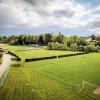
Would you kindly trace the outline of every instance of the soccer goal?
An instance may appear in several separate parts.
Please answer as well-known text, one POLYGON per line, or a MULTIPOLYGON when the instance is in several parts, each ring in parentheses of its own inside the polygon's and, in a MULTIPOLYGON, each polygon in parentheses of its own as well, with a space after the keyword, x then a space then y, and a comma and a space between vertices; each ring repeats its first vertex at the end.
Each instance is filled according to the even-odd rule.
POLYGON ((81 86, 80 92, 88 96, 89 97, 96 98, 94 99, 100 100, 100 86, 92 83, 91 82, 83 81, 82 84, 82 88, 81 86))
POLYGON ((52 59, 51 63, 54 64, 58 61, 58 54, 55 59, 52 59))

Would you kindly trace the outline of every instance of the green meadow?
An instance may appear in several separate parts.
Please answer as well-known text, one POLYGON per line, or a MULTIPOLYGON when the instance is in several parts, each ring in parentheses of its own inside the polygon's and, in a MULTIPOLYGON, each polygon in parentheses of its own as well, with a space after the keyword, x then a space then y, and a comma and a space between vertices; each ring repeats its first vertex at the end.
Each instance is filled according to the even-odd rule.
POLYGON ((55 59, 46 60, 30 62, 24 62, 24 59, 27 58, 43 57, 48 56, 65 54, 78 53, 76 52, 69 51, 65 51, 47 50, 42 48, 26 51, 17 51, 15 50, 19 50, 31 48, 32 47, 20 46, 5 46, 2 48, 8 49, 11 51, 12 51, 22 58, 22 61, 16 63, 21 63, 15 66, 14 64, 10 67, 8 75, 4 85, 3 86, 0 90, 0 100, 100 100, 100 99, 96 98, 96 96, 93 97, 88 95, 89 94, 85 95, 84 93, 80 92, 80 90, 82 87, 82 82, 85 81, 90 82, 97 85, 100 85, 100 53, 92 53, 70 57, 61 58, 55 59))

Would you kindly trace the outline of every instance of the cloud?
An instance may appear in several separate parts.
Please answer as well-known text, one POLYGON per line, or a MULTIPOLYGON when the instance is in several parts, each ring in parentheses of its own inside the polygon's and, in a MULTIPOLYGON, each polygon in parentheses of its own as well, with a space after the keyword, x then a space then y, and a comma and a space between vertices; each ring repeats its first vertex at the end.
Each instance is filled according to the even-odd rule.
POLYGON ((50 1, 51 2, 55 0, 22 0, 25 1, 30 4, 34 6, 37 6, 48 5, 50 1))
POLYGON ((57 10, 59 11, 55 11, 54 14, 56 17, 73 17, 74 15, 74 11, 70 10, 57 10))
POLYGON ((42 27, 47 28, 45 27, 50 27, 50 29, 54 26, 55 26, 62 30, 64 28, 69 28, 73 30, 73 32, 75 28, 80 30, 81 29, 85 29, 91 31, 91 30, 98 34, 100 29, 99 30, 100 24, 100 14, 98 13, 100 9, 100 5, 98 5, 95 7, 91 8, 87 6, 77 3, 73 0, 0 0, 0 28, 24 28, 26 29, 33 28, 37 27, 36 28, 42 27))
POLYGON ((89 25, 90 23, 91 28, 100 28, 100 20, 98 21, 90 22, 89 25))
POLYGON ((90 31, 91 31, 97 35, 100 35, 100 20, 91 22, 88 23, 86 28, 90 31))
POLYGON ((100 10, 100 5, 97 5, 99 6, 96 6, 95 10, 96 8, 96 10, 100 10))
POLYGON ((18 2, 11 0, 9 0, 9 2, 4 1, 1 3, 0 4, 0 27, 9 27, 7 28, 12 27, 26 27, 24 26, 29 27, 34 26, 34 27, 38 26, 40 20, 40 22, 41 22, 40 18, 41 19, 36 12, 32 11, 33 9, 33 8, 29 6, 29 5, 22 1, 16 1, 18 2))

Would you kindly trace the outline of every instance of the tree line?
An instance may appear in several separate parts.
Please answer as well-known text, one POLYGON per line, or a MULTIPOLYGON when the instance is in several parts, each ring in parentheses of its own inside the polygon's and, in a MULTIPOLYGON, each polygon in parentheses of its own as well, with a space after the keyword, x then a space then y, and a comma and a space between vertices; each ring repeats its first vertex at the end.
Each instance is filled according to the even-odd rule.
POLYGON ((0 43, 6 43, 10 45, 30 45, 35 44, 41 46, 46 46, 49 48, 47 49, 58 50, 69 50, 76 51, 74 50, 83 51, 98 51, 100 48, 100 36, 90 35, 92 36, 86 37, 80 37, 76 35, 70 36, 71 37, 65 36, 65 35, 61 33, 57 34, 53 34, 47 33, 46 34, 34 35, 21 34, 21 35, 5 36, 0 36, 0 43))

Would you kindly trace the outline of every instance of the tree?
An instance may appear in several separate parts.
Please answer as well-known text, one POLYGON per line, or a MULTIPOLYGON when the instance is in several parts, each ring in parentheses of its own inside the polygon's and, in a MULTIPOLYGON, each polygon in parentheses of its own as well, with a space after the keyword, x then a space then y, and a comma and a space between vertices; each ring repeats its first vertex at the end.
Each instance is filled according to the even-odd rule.
POLYGON ((53 42, 48 43, 48 47, 47 45, 48 49, 53 50, 55 49, 55 43, 53 42))
POLYGON ((96 40, 96 36, 95 35, 91 35, 91 39, 94 40, 96 40))
POLYGON ((86 39, 83 37, 79 37, 77 41, 77 44, 80 46, 84 46, 88 43, 86 43, 86 39))
POLYGON ((39 37, 38 41, 41 46, 42 43, 42 46, 44 42, 43 41, 43 36, 41 35, 39 35, 39 37))
POLYGON ((52 42, 52 35, 48 33, 46 34, 45 35, 44 40, 46 46, 49 42, 52 42))
POLYGON ((78 45, 75 43, 73 43, 70 45, 70 49, 73 51, 74 51, 78 49, 78 45))
POLYGON ((84 46, 84 51, 87 52, 97 52, 98 51, 98 47, 97 47, 93 45, 89 45, 85 47, 84 46))
POLYGON ((21 34, 23 35, 19 35, 18 38, 18 43, 19 45, 23 45, 25 41, 25 35, 21 34))
POLYGON ((55 50, 67 50, 67 46, 63 44, 56 42, 52 42, 48 43, 48 49, 55 50))
POLYGON ((100 41, 100 36, 97 36, 96 39, 99 43, 100 41))
POLYGON ((96 37, 97 43, 96 41, 96 46, 97 44, 100 48, 100 36, 96 37))
POLYGON ((64 43, 65 41, 65 36, 62 34, 60 32, 56 38, 56 42, 60 43, 64 43))
POLYGON ((67 41, 67 45, 69 48, 71 44, 76 43, 77 45, 78 40, 78 36, 74 35, 74 36, 69 37, 67 41))

